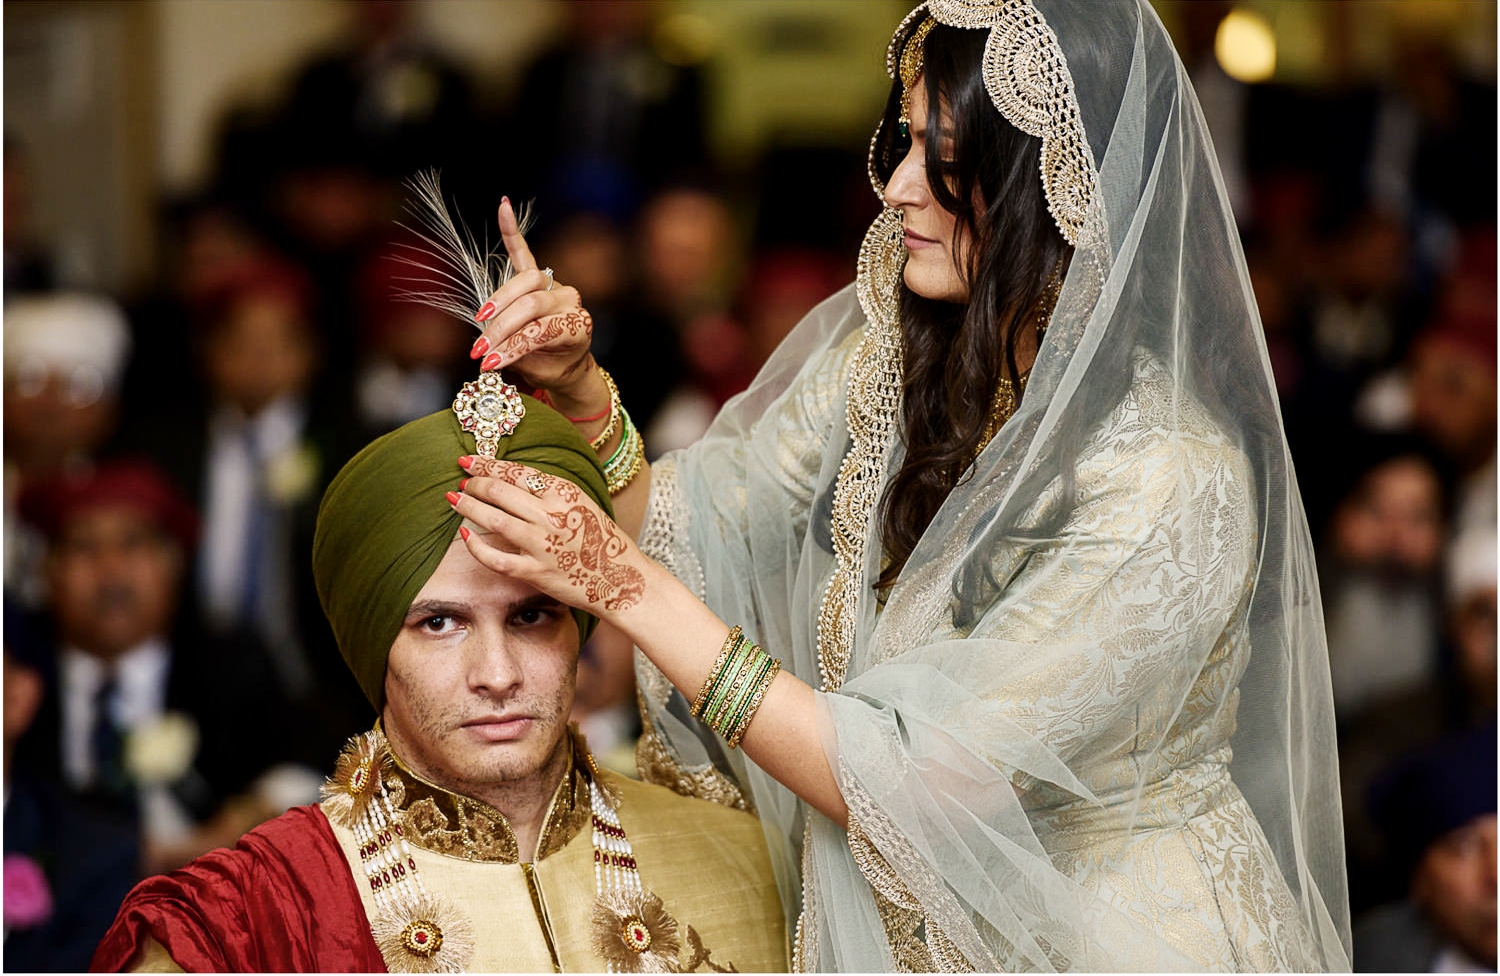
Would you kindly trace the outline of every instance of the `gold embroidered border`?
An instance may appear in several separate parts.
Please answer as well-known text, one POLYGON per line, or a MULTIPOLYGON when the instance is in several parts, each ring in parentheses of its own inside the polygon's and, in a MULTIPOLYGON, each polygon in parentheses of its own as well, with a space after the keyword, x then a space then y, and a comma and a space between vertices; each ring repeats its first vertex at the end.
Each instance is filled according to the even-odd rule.
MULTIPOLYGON (((474 798, 456 794, 421 779, 397 760, 398 769, 392 778, 401 779, 405 788, 397 804, 409 842, 434 852, 473 861, 513 864, 520 860, 516 838, 505 816, 487 803, 474 798)), ((586 752, 574 745, 569 769, 554 795, 539 839, 536 857, 541 860, 559 851, 590 822, 588 779, 577 767, 586 752)))
POLYGON ((847 766, 841 767, 841 777, 849 810, 847 835, 852 858, 873 890, 892 954, 898 964, 913 963, 919 971, 972 972, 976 965, 988 972, 1001 968, 974 931, 973 924, 954 896, 855 781, 847 766), (969 953, 961 950, 947 933, 967 927, 971 935, 969 953), (884 848, 897 856, 900 870, 893 866, 868 833, 869 828, 876 831, 884 848), (951 925, 939 924, 939 913, 951 925))
POLYGON ((756 810, 748 795, 731 780, 711 764, 702 769, 690 770, 681 765, 667 747, 650 718, 646 702, 638 694, 643 730, 637 744, 636 757, 637 769, 642 781, 665 787, 681 795, 702 799, 754 814, 756 810))

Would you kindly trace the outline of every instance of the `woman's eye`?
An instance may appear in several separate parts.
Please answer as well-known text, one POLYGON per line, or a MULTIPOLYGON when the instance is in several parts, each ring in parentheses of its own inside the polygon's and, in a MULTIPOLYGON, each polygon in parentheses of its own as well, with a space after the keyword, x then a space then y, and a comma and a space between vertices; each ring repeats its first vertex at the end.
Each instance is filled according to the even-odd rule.
POLYGON ((445 616, 434 616, 423 619, 418 626, 421 630, 431 633, 442 633, 451 629, 453 625, 452 618, 445 616))

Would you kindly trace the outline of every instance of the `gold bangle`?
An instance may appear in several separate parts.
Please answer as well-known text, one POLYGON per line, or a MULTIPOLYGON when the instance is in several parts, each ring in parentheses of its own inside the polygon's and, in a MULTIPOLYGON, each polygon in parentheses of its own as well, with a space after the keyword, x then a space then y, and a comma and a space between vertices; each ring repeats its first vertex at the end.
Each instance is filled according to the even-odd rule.
POLYGON ((619 391, 612 377, 603 367, 599 365, 598 371, 605 384, 610 396, 610 409, 608 421, 603 431, 589 442, 591 449, 597 452, 605 445, 614 434, 620 421, 622 409, 619 391))
POLYGON ((742 638, 742 628, 738 625, 734 625, 730 630, 722 646, 721 650, 700 691, 690 707, 690 714, 696 719, 700 716, 709 693, 731 652, 742 638))
POLYGON ((769 689, 781 669, 781 659, 773 659, 761 680, 742 717, 730 735, 726 737, 726 743, 730 749, 737 748, 769 689))
POLYGON ((645 453, 644 442, 638 430, 631 421, 627 412, 622 409, 620 413, 622 418, 623 432, 621 443, 605 464, 604 469, 607 490, 611 496, 617 495, 634 480, 645 464, 645 453))
POLYGON ((744 640, 725 665, 723 673, 729 677, 720 681, 718 686, 710 696, 709 704, 705 708, 703 719, 716 733, 726 726, 726 719, 733 713, 744 694, 759 648, 753 643, 744 640))
POLYGON ((756 649, 756 645, 742 636, 719 672, 718 681, 708 697, 701 718, 711 729, 717 730, 735 695, 741 680, 743 666, 756 649))

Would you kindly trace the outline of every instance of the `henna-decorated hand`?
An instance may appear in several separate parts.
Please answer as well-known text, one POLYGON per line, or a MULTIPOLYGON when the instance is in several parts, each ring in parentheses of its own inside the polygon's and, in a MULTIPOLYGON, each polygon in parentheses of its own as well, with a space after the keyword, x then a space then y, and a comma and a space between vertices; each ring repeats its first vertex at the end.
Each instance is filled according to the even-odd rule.
POLYGON ((474 457, 459 460, 470 476, 449 501, 479 531, 462 530, 468 547, 478 561, 502 575, 524 581, 563 602, 603 616, 625 611, 639 603, 645 594, 645 558, 630 539, 577 485, 514 462, 474 457))
POLYGON ((512 207, 507 197, 499 207, 499 224, 503 241, 515 273, 482 307, 476 318, 484 332, 471 351, 472 358, 482 358, 481 368, 485 371, 508 367, 529 385, 567 396, 568 388, 582 379, 588 368, 593 323, 576 289, 553 280, 537 263, 521 233, 512 207))

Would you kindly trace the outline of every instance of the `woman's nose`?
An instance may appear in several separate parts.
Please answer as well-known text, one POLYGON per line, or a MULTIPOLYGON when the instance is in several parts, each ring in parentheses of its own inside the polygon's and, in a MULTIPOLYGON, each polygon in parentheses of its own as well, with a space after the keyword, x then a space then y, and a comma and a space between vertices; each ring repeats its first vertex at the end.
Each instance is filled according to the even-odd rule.
POLYGON ((917 148, 913 147, 902 160, 887 183, 885 190, 884 199, 888 206, 899 209, 908 206, 920 206, 926 197, 925 169, 917 148))

